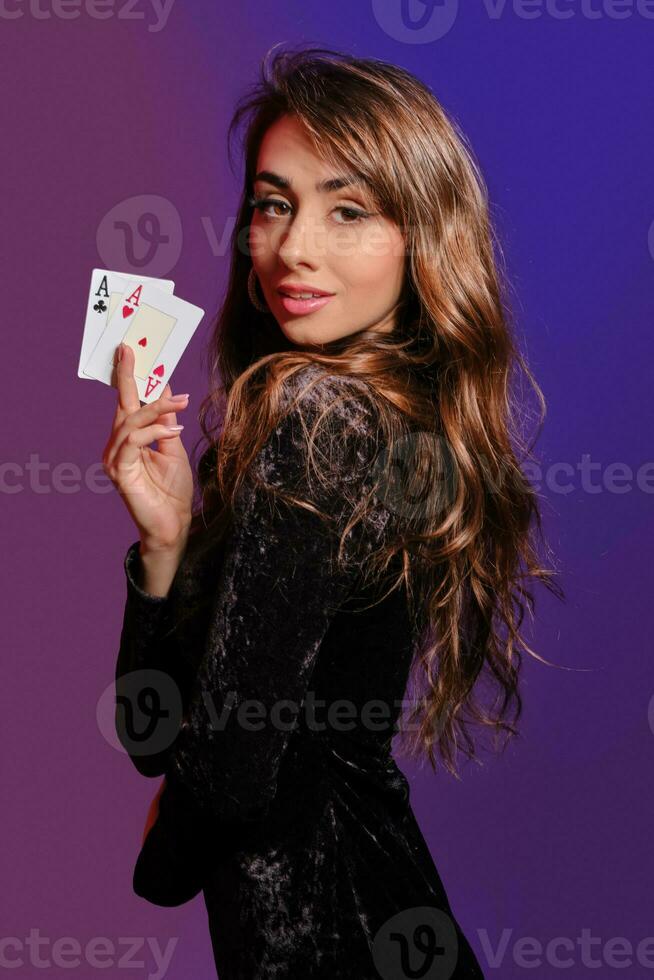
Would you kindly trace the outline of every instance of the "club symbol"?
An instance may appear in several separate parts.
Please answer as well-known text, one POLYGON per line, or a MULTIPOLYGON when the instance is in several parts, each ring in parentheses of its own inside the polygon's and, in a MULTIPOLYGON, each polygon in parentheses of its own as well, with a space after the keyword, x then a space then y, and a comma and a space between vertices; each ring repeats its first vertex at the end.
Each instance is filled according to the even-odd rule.
POLYGON ((107 307, 103 300, 101 300, 96 304, 95 304, 93 308, 95 312, 102 313, 106 312, 107 307))

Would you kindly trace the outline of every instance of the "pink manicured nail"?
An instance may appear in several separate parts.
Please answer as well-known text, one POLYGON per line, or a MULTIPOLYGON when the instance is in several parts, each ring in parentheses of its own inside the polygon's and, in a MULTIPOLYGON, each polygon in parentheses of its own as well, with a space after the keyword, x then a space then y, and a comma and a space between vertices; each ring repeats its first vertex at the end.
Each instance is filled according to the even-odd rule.
POLYGON ((177 432, 183 430, 184 426, 185 425, 176 425, 172 426, 167 426, 168 431, 173 432, 177 432))
POLYGON ((184 393, 186 394, 179 394, 172 396, 171 395, 171 400, 174 401, 180 401, 185 400, 189 398, 189 393, 184 393))

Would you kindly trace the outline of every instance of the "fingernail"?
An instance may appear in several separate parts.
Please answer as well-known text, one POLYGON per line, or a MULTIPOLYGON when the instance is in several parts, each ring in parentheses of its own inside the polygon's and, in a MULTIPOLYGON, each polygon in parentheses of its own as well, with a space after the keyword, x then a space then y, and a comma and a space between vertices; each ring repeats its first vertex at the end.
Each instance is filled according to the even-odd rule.
POLYGON ((168 431, 172 432, 176 432, 181 431, 184 427, 184 425, 176 425, 172 426, 167 426, 168 431))
POLYGON ((178 394, 174 396, 171 396, 171 400, 174 401, 180 401, 185 400, 189 398, 189 393, 184 393, 186 394, 178 394))
POLYGON ((121 360, 123 352, 123 343, 121 342, 118 347, 117 362, 117 364, 121 360))

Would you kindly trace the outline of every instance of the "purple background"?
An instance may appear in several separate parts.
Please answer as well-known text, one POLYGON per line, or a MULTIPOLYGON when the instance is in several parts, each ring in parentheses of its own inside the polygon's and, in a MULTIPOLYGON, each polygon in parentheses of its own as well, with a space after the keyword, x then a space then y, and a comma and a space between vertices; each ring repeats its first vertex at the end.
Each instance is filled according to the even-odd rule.
POLYGON ((403 65, 427 82, 464 129, 483 167, 515 292, 519 336, 550 407, 537 452, 554 482, 541 484, 546 529, 569 601, 563 606, 542 593, 530 641, 558 670, 525 657, 522 737, 501 756, 484 755, 484 767, 464 766, 461 782, 401 763, 412 780, 413 805, 458 916, 490 978, 651 976, 653 960, 637 962, 636 945, 652 934, 651 777, 654 737, 647 717, 652 690, 651 600, 652 462, 646 485, 651 423, 651 333, 654 232, 653 160, 654 5, 593 0, 553 4, 436 3, 433 15, 444 36, 427 38, 401 25, 400 2, 176 2, 160 31, 151 0, 139 0, 128 20, 122 0, 100 8, 112 15, 100 21, 89 4, 0 3, 2 104, 4 359, 7 394, 3 447, 3 536, 5 563, 3 759, 3 935, 19 939, 6 957, 23 959, 15 977, 44 976, 24 943, 34 929, 48 940, 40 955, 51 960, 56 939, 106 937, 117 947, 109 968, 51 966, 47 976, 148 976, 156 971, 147 943, 121 968, 125 937, 178 938, 166 976, 171 980, 212 977, 214 969, 202 896, 178 909, 155 908, 132 894, 131 877, 147 809, 160 781, 145 781, 105 738, 95 708, 111 694, 124 595, 122 557, 137 534, 118 495, 85 485, 99 465, 114 411, 115 390, 76 378, 90 269, 120 261, 120 240, 98 231, 107 212, 133 196, 161 195, 180 217, 182 232, 172 235, 180 255, 139 271, 174 278, 177 293, 208 311, 175 375, 173 390, 192 392, 184 439, 190 450, 198 433, 195 415, 206 386, 204 347, 227 273, 226 250, 208 240, 231 230, 240 178, 228 170, 225 130, 236 99, 258 73, 260 59, 274 42, 311 42, 403 65), (573 942, 572 967, 559 969, 544 949, 557 936, 573 942), (544 946, 540 966, 527 969, 513 947, 528 936, 544 946), (596 969, 585 963, 577 941, 590 929, 596 969), (586 453, 595 466, 590 487, 578 468, 586 453), (503 939, 508 944, 495 968, 489 954, 503 939), (616 936, 633 944, 632 957, 619 954, 616 936))

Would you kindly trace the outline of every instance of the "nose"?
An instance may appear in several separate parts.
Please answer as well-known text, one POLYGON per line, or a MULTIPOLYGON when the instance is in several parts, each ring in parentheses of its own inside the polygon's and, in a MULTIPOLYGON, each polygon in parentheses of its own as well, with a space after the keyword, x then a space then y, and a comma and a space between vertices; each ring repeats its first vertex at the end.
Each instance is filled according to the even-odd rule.
POLYGON ((289 224, 283 233, 278 246, 278 256, 289 267, 303 264, 315 268, 319 262, 320 250, 320 234, 316 220, 309 215, 302 217, 298 215, 289 224))

